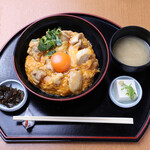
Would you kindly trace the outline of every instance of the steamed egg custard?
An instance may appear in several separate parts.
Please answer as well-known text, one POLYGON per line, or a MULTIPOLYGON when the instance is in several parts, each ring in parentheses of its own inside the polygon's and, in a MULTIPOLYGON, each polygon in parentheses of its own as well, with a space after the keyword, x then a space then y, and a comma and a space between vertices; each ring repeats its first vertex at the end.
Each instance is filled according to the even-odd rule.
POLYGON ((58 29, 48 30, 42 38, 32 39, 29 44, 29 47, 27 51, 28 55, 25 62, 25 70, 29 81, 37 87, 43 91, 50 94, 63 96, 79 94, 87 89, 92 83, 95 75, 99 70, 99 64, 91 44, 85 37, 83 33, 79 33, 68 30, 61 30, 59 27, 58 29))

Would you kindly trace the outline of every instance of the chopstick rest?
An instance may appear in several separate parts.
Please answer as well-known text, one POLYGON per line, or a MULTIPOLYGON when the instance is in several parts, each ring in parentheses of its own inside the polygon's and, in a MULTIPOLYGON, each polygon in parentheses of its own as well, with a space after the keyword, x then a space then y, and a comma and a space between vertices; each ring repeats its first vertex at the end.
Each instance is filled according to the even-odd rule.
POLYGON ((104 123, 119 124, 134 124, 134 122, 133 118, 127 118, 123 117, 125 118, 115 117, 69 117, 63 116, 65 117, 59 116, 54 117, 56 116, 13 116, 13 120, 18 120, 22 121, 25 120, 40 121, 55 122, 73 122, 88 123, 104 123))

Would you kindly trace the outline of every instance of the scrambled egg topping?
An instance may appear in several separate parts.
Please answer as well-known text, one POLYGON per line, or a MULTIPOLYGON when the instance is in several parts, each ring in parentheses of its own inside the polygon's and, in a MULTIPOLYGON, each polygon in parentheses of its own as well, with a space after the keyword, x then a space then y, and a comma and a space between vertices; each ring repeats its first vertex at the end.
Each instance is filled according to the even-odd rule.
MULTIPOLYGON (((39 50, 38 47, 39 43, 39 39, 33 40, 30 41, 28 51, 27 49, 28 56, 26 57, 25 66, 25 70, 29 81, 36 86, 46 93, 63 96, 80 94, 80 93, 84 91, 92 84, 94 76, 99 71, 98 66, 99 68, 98 60, 97 60, 94 52, 90 43, 85 37, 83 33, 79 33, 66 30, 62 30, 59 36, 62 42, 61 46, 57 46, 52 50, 58 52, 63 52, 69 55, 71 61, 70 62, 70 68, 63 72, 57 72, 52 65, 51 58, 53 56, 47 56, 46 57, 45 52, 39 50)), ((61 64, 60 67, 62 67, 61 64)))

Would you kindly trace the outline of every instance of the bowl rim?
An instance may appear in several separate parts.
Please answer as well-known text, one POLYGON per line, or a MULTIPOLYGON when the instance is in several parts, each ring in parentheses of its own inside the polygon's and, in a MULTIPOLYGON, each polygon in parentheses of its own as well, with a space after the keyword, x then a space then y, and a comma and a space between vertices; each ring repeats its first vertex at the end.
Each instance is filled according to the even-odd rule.
MULTIPOLYGON (((123 27, 117 30, 112 36, 110 40, 109 48, 111 56, 115 59, 115 62, 116 60, 118 64, 119 62, 122 66, 123 65, 127 67, 133 68, 137 69, 135 68, 141 68, 147 66, 149 63, 150 65, 150 58, 148 62, 142 65, 138 66, 131 66, 123 63, 116 58, 113 53, 112 48, 112 41, 114 37, 115 36, 117 36, 115 35, 119 33, 119 32, 128 28, 138 28, 145 31, 150 33, 150 31, 149 31, 146 29, 142 27, 138 26, 127 26, 123 27)), ((118 40, 124 37, 129 36, 127 35, 122 37, 118 39, 116 40, 118 40)), ((149 50, 150 49, 150 45, 145 41, 149 46, 149 50)), ((143 40, 142 37, 141 39, 143 40)))
POLYGON ((109 96, 112 102, 116 105, 123 108, 129 108, 133 107, 139 103, 141 101, 143 93, 142 88, 138 81, 134 78, 130 76, 128 76, 122 75, 124 76, 119 76, 114 79, 113 80, 110 85, 109 90, 109 96), (117 79, 123 79, 123 78, 127 79, 131 79, 135 81, 135 83, 138 87, 140 92, 139 91, 138 97, 134 102, 130 103, 124 103, 118 102, 115 98, 112 93, 113 87, 114 84, 117 79))
POLYGON ((7 112, 13 112, 18 110, 24 106, 27 100, 28 94, 27 90, 20 81, 13 79, 9 79, 5 80, 1 82, 0 83, 0 87, 2 85, 6 85, 4 84, 14 82, 21 86, 24 92, 24 97, 22 101, 18 104, 11 108, 9 108, 2 104, 0 104, 0 110, 7 112))
POLYGON ((13 54, 13 63, 17 76, 22 84, 26 87, 29 91, 37 96, 47 100, 58 101, 68 101, 76 99, 82 97, 90 92, 96 88, 100 83, 104 77, 107 71, 109 64, 109 55, 110 57, 108 45, 106 41, 106 40, 103 35, 97 27, 90 22, 84 19, 77 16, 65 14, 63 13, 59 13, 57 14, 51 15, 44 17, 43 17, 32 22, 21 34, 18 39, 17 44, 19 40, 26 31, 33 25, 38 22, 47 18, 58 16, 64 16, 76 18, 85 22, 90 25, 94 28, 96 29, 96 30, 100 35, 101 36, 106 47, 107 55, 107 59, 106 66, 104 70, 103 74, 97 83, 91 88, 83 93, 82 93, 79 95, 74 95, 73 97, 65 98, 58 98, 60 99, 55 98, 47 97, 39 94, 30 89, 21 79, 18 73, 17 72, 15 65, 15 58, 13 54))

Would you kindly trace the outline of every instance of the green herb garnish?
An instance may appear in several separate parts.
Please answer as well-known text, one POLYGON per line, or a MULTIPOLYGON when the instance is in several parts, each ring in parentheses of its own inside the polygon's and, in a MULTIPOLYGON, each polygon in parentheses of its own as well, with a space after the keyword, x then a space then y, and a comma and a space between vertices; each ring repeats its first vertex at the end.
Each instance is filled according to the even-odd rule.
POLYGON ((127 93, 125 94, 129 96, 131 100, 135 100, 137 97, 137 93, 136 95, 135 91, 131 85, 131 83, 129 86, 127 85, 122 81, 120 81, 120 85, 124 87, 120 90, 122 90, 126 89, 127 93))
POLYGON ((59 28, 56 29, 56 28, 50 31, 48 28, 48 32, 47 30, 46 35, 41 38, 39 43, 38 48, 40 51, 46 51, 52 49, 53 49, 57 46, 61 46, 62 44, 62 43, 58 36, 60 34, 61 30, 60 26, 59 28))
POLYGON ((54 50, 53 50, 49 51, 49 52, 44 55, 46 56, 51 56, 55 53, 57 52, 54 50))

